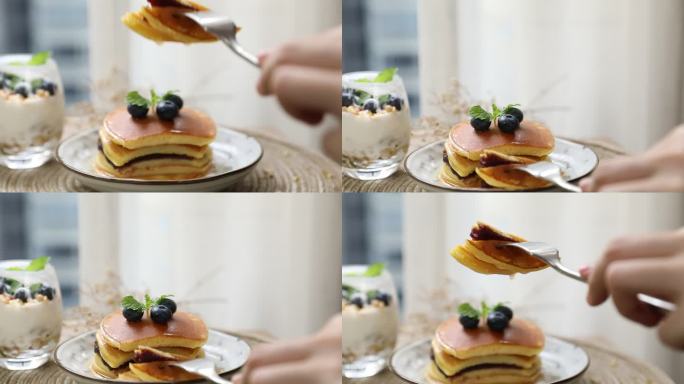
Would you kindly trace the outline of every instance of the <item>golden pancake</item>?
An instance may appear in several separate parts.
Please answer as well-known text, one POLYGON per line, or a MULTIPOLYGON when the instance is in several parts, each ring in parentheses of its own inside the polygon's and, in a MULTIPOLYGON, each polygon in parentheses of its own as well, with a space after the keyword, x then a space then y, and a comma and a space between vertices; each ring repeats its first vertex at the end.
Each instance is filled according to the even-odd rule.
POLYGON ((194 359, 205 356, 201 348, 194 349, 173 347, 166 347, 154 348, 146 346, 141 346, 134 351, 134 356, 133 361, 136 363, 142 363, 164 361, 185 361, 194 359))
POLYGON ((178 311, 167 324, 156 324, 146 315, 141 322, 128 322, 119 311, 108 315, 101 323, 100 330, 106 343, 120 350, 131 353, 141 346, 145 346, 157 348, 162 347, 178 347, 194 349, 202 347, 206 343, 208 336, 208 331, 204 322, 196 316, 186 312, 178 311))
POLYGON ((154 362, 150 363, 131 363, 129 366, 131 372, 141 380, 147 382, 177 382, 194 380, 202 378, 200 376, 190 373, 189 373, 182 369, 174 366, 170 366, 167 362, 154 362))
POLYGON ((174 155, 183 156, 196 159, 200 159, 204 157, 209 149, 209 146, 177 145, 166 145, 146 147, 138 149, 128 149, 113 142, 104 129, 101 129, 99 133, 100 138, 101 148, 107 158, 114 166, 121 167, 136 159, 157 155, 174 155))
POLYGON ((506 134, 495 128, 485 132, 477 132, 467 121, 456 125, 451 129, 448 140, 452 148, 456 153, 473 161, 479 161, 482 154, 485 150, 493 150, 497 152, 510 155, 543 157, 551 153, 555 145, 555 138, 547 127, 537 122, 523 121, 518 129, 512 134, 506 134))
POLYGON ((109 367, 114 369, 119 368, 126 365, 134 359, 134 352, 125 352, 111 346, 106 343, 102 335, 101 331, 96 332, 96 339, 99 355, 109 367))
POLYGON ((97 353, 93 358, 89 367, 91 371, 97 375, 110 379, 118 379, 120 376, 122 374, 129 371, 128 365, 117 369, 113 369, 107 366, 103 359, 97 353))
POLYGON ((437 341, 433 339, 432 346, 434 354, 434 359, 435 363, 446 376, 453 376, 458 374, 462 371, 475 367, 485 365, 501 365, 512 366, 524 369, 528 369, 533 367, 537 361, 538 357, 534 356, 502 355, 495 355, 481 356, 469 359, 462 360, 445 353, 437 341))
POLYGON ((495 332, 486 327, 480 327, 476 329, 464 329, 458 318, 454 317, 440 324, 435 334, 436 341, 445 353, 462 360, 484 356, 503 355, 535 356, 542 352, 545 341, 545 337, 541 330, 531 322, 513 317, 506 329, 502 332, 495 332))
POLYGON ((216 138, 216 125, 210 117, 196 110, 184 108, 179 112, 179 116, 172 121, 163 121, 152 114, 142 119, 133 119, 125 108, 121 108, 107 115, 104 121, 103 126, 107 136, 116 144, 132 150, 148 147, 166 145, 191 145, 200 147, 208 145, 216 138))
POLYGON ((429 364, 426 370, 426 376, 430 384, 475 384, 479 383, 496 384, 535 384, 541 375, 541 364, 538 358, 534 367, 524 369, 506 366, 484 366, 480 368, 473 368, 458 375, 452 377, 448 377, 433 363, 429 364))
POLYGON ((452 257, 468 268, 476 272, 486 274, 500 274, 509 275, 517 273, 527 273, 547 268, 547 264, 519 249, 510 247, 501 247, 503 243, 518 242, 526 242, 524 238, 503 232, 485 223, 479 222, 471 229, 471 238, 461 245, 456 246, 451 252, 452 257))
POLYGON ((211 151, 203 159, 165 158, 153 159, 134 162, 120 168, 115 168, 107 159, 102 152, 99 152, 95 162, 95 169, 106 176, 118 178, 152 180, 190 180, 199 178, 205 176, 211 169, 213 165, 211 151))
POLYGON ((207 11, 207 8, 191 1, 185 0, 150 0, 150 6, 144 7, 139 11, 127 13, 122 19, 123 23, 132 30, 144 37, 159 43, 166 42, 178 42, 187 44, 213 42, 218 41, 217 37, 207 32, 193 20, 184 15, 185 13, 203 11, 207 11))
POLYGON ((517 169, 517 165, 503 165, 499 166, 482 168, 482 167, 476 169, 477 174, 484 182, 493 187, 509 190, 515 190, 538 189, 551 187, 553 184, 545 180, 537 178, 521 170, 517 169))
POLYGON ((478 162, 474 161, 462 156, 458 155, 452 147, 452 145, 447 141, 445 144, 445 149, 447 157, 447 162, 452 169, 454 171, 461 177, 466 177, 474 173, 478 166, 478 162))
POLYGON ((475 174, 471 175, 464 178, 458 176, 451 168, 448 164, 444 164, 441 169, 439 176, 439 179, 446 184, 458 188, 485 188, 488 186, 475 174))

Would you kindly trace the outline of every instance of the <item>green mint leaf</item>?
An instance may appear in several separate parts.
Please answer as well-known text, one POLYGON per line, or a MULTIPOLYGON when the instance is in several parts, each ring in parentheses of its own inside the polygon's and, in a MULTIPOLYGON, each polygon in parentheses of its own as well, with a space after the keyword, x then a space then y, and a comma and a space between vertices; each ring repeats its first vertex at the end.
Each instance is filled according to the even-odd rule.
POLYGON ((132 91, 127 94, 126 100, 127 104, 134 105, 142 107, 149 107, 150 105, 150 101, 143 97, 140 93, 136 91, 132 91))
POLYGON ((360 291, 359 290, 351 286, 347 285, 342 285, 342 292, 343 290, 342 296, 345 298, 349 298, 356 293, 360 291))
POLYGON ((159 305, 162 300, 167 299, 175 296, 173 295, 161 295, 160 297, 153 301, 153 305, 159 305))
POLYGON ((398 71, 398 68, 394 67, 390 67, 385 69, 378 74, 374 79, 360 79, 356 82, 363 83, 387 83, 391 82, 398 71))
POLYGON ((140 302, 132 296, 127 296, 122 299, 121 304, 122 308, 125 309, 129 309, 137 311, 144 311, 146 310, 145 305, 140 302))
POLYGON ((151 106, 155 107, 159 102, 161 100, 155 90, 151 90, 150 92, 151 100, 150 98, 151 104, 151 106))
POLYGON ((511 109, 520 107, 520 104, 510 104, 506 106, 503 111, 504 111, 504 114, 508 114, 511 109))
POLYGON ((369 266, 363 275, 365 277, 376 277, 380 276, 383 272, 386 266, 382 263, 376 263, 369 266))
POLYGON ((470 304, 468 303, 462 303, 457 309, 458 313, 463 316, 474 318, 479 318, 481 313, 470 304))
POLYGON ((146 311, 150 309, 154 303, 154 302, 150 296, 149 294, 145 294, 145 302, 144 307, 146 311))
POLYGON ((5 284, 10 287, 7 293, 13 295, 16 290, 21 287, 22 287, 22 284, 18 281, 14 279, 8 278, 4 278, 5 284))
POLYGON ((469 116, 476 119, 493 121, 492 120, 492 114, 491 114, 485 110, 485 109, 478 105, 478 106, 471 107, 469 111, 469 116))
POLYGON ((487 304, 486 302, 482 301, 481 304, 481 313, 483 318, 486 319, 491 310, 491 309, 487 304))
POLYGON ((380 293, 380 291, 376 290, 370 290, 372 291, 368 291, 366 295, 367 297, 367 302, 371 302, 376 298, 377 298, 380 293))
POLYGON ((25 62, 13 62, 9 65, 16 66, 40 66, 45 65, 48 61, 51 55, 49 51, 43 51, 37 53, 33 55, 29 61, 25 62))
POLYGON ((40 283, 35 283, 31 285, 30 285, 29 289, 32 295, 34 295, 39 291, 42 286, 42 284, 40 283))
POLYGON ((391 95, 387 94, 388 95, 383 95, 378 98, 380 105, 384 105, 388 103, 391 97, 391 95))
POLYGON ((499 116, 500 117, 502 114, 502 112, 496 104, 492 104, 492 120, 496 122, 499 116))
POLYGON ((169 90, 171 91, 167 91, 161 98, 161 100, 168 100, 169 97, 173 96, 178 94, 180 92, 177 90, 169 90))
POLYGON ((49 262, 50 258, 45 256, 31 260, 29 265, 23 268, 19 267, 15 267, 9 268, 6 270, 14 271, 18 271, 33 272, 42 271, 49 262))

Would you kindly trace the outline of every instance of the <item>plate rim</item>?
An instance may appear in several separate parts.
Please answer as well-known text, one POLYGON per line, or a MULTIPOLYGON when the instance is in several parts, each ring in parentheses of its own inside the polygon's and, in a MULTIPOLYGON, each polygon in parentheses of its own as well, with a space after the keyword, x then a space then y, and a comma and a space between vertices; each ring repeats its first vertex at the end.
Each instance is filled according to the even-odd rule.
MULTIPOLYGON (((431 337, 428 337, 412 342, 394 350, 388 359, 388 363, 387 366, 390 372, 392 373, 401 380, 407 383, 416 384, 420 384, 410 380, 402 376, 395 370, 393 362, 396 354, 401 351, 420 344, 431 342, 431 337)), ((564 338, 551 335, 545 335, 546 339, 552 339, 569 344, 579 349, 587 358, 587 364, 582 370, 572 377, 558 381, 553 382, 552 384, 558 384, 569 383, 581 376, 588 370, 591 364, 591 358, 584 348, 564 338)))
MULTIPOLYGON (((98 330, 92 330, 90 331, 82 332, 58 344, 50 355, 54 363, 63 371, 70 375, 93 382, 102 383, 138 384, 138 382, 134 382, 101 378, 88 377, 73 371, 65 367, 57 357, 57 352, 67 343, 77 338, 96 333, 98 330)), ((239 335, 210 328, 208 332, 212 332, 233 337, 246 344, 249 350, 250 356, 253 348, 241 337, 239 335)), ((189 384, 206 382, 206 379, 197 379, 195 380, 181 382, 189 384)), ((244 365, 231 371, 221 374, 221 376, 238 370, 245 366, 244 365)))
MULTIPOLYGON (((408 161, 418 152, 426 148, 440 143, 444 143, 447 139, 442 139, 423 145, 415 149, 408 154, 403 161, 402 164, 405 171, 412 179, 429 188, 447 192, 521 192, 544 191, 555 187, 553 185, 546 187, 518 190, 512 191, 494 187, 490 188, 459 188, 432 184, 417 177, 408 166, 408 161)), ((600 159, 598 155, 591 147, 566 138, 556 137, 556 141, 560 141, 580 146, 589 150, 594 157, 595 161, 591 170, 585 174, 569 180, 571 182, 584 178, 592 174, 596 169, 600 163, 600 159)))
POLYGON ((177 186, 198 185, 215 181, 231 176, 236 176, 247 172, 260 163, 264 155, 263 144, 255 137, 234 129, 223 126, 218 126, 219 130, 227 131, 240 134, 255 141, 259 148, 260 153, 258 157, 254 162, 243 168, 222 173, 214 176, 189 180, 156 180, 124 179, 110 178, 82 172, 66 163, 60 154, 60 150, 66 143, 74 141, 83 137, 97 132, 100 128, 95 128, 75 134, 60 141, 55 150, 55 160, 67 170, 79 176, 87 178, 99 182, 148 187, 163 186, 177 186))

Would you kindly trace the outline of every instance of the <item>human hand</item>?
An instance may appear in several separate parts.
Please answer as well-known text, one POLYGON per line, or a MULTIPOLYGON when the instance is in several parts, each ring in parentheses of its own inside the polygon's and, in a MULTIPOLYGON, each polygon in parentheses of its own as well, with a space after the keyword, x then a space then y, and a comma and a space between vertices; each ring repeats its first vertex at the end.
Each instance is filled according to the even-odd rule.
POLYGON ((650 327, 658 325, 659 336, 664 343, 679 349, 684 349, 684 228, 676 231, 637 236, 630 236, 614 240, 607 248, 602 257, 592 269, 584 268, 580 273, 589 282, 588 303, 593 306, 600 305, 611 296, 619 312, 624 316, 634 321, 650 327), (665 313, 637 299, 639 293, 650 295, 672 302, 677 306, 677 310, 671 313, 665 313))
POLYGON ((342 28, 338 27, 320 35, 289 42, 267 53, 263 53, 259 57, 262 69, 262 75, 258 82, 257 90, 262 95, 267 96, 272 95, 276 96, 285 111, 295 118, 313 125, 320 123, 326 114, 339 116, 341 106, 340 98, 342 54, 342 28))
POLYGON ((342 364, 341 341, 342 324, 340 315, 336 315, 319 333, 302 340, 261 345, 254 349, 242 373, 233 379, 234 384, 322 384, 341 383, 341 368, 342 364))
POLYGON ((581 181, 580 186, 584 192, 632 191, 637 192, 655 192, 684 191, 684 125, 676 128, 661 141, 646 152, 640 155, 609 160, 601 164, 591 176, 581 181))

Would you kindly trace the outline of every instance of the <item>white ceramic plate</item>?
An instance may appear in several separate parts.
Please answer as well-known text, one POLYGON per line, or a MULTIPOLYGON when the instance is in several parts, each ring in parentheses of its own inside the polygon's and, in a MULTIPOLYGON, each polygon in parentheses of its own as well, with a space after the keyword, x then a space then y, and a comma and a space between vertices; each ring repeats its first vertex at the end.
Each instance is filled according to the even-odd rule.
POLYGON ((56 153, 57 161, 73 173, 82 184, 97 191, 108 192, 214 192, 224 190, 246 176, 262 158, 263 154, 262 147, 256 139, 230 129, 221 127, 217 129, 216 141, 212 144, 213 156, 213 167, 207 175, 199 179, 176 181, 152 181, 136 179, 121 179, 105 176, 95 171, 93 164, 98 151, 97 143, 98 139, 98 129, 78 134, 66 139, 58 147, 56 153))
MULTIPOLYGON (((421 147, 410 154, 405 159, 404 165, 407 172, 411 177, 422 183, 431 189, 461 191, 480 191, 495 192, 504 190, 496 188, 459 188, 446 184, 439 179, 439 174, 443 165, 443 158, 444 140, 421 147)), ((564 178, 568 181, 575 181, 593 172, 599 161, 597 154, 590 148, 567 140, 557 138, 554 151, 549 155, 549 159, 560 166, 564 178)))
MULTIPOLYGON (((89 367, 94 354, 95 330, 75 337, 66 341, 57 347, 53 355, 54 360, 57 365, 82 382, 89 383, 130 383, 125 381, 102 378, 91 371, 89 367)), ((252 350, 246 342, 234 336, 216 331, 210 329, 207 343, 203 348, 206 356, 215 360, 218 373, 222 375, 237 370, 245 364, 252 350)))
MULTIPOLYGON (((534 384, 547 384, 568 383, 582 375, 589 366, 589 357, 585 351, 579 347, 554 337, 547 336, 545 347, 540 356, 542 363, 542 377, 534 384)), ((390 360, 390 369, 397 375, 409 383, 422 384, 429 384, 424 377, 426 368, 430 362, 431 340, 427 339, 403 347, 394 352, 390 360)))

